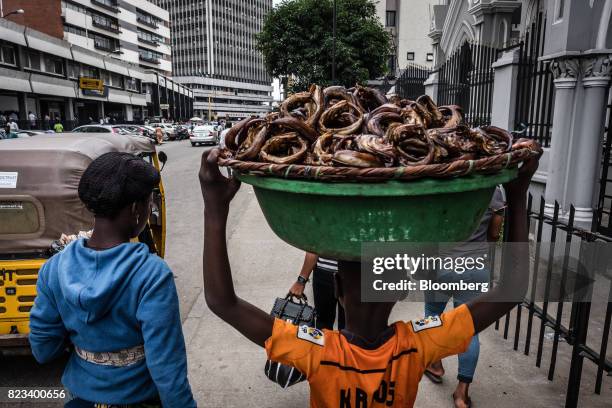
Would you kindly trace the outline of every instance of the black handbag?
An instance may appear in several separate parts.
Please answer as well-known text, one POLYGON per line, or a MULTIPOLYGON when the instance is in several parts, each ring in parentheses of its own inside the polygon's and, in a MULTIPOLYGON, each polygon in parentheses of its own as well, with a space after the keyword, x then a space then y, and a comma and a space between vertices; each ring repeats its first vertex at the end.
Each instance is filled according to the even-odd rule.
MULTIPOLYGON (((290 322, 298 326, 306 325, 310 327, 316 327, 316 312, 314 308, 309 306, 305 294, 303 300, 298 298, 298 302, 293 301, 293 296, 288 295, 284 298, 277 298, 270 314, 274 317, 290 322)), ((267 359, 264 370, 267 377, 272 381, 278 384, 283 388, 289 387, 306 379, 305 375, 295 368, 267 359)))

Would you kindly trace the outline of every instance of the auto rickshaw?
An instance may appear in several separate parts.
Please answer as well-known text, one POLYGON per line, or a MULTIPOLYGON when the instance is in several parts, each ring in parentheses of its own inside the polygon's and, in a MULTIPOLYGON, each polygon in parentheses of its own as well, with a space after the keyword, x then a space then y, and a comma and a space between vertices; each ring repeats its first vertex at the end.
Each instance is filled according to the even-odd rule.
MULTIPOLYGON (((82 174, 93 160, 105 153, 115 151, 135 154, 161 170, 167 159, 164 152, 156 152, 154 142, 147 137, 115 134, 66 133, 59 135, 50 135, 0 141, 0 349, 28 346, 29 316, 36 294, 38 270, 53 253, 52 246, 63 234, 70 235, 93 229, 94 217, 85 207, 78 197, 78 185, 82 174)), ((151 252, 164 257, 166 224, 164 191, 162 181, 154 191, 152 214, 147 226, 137 240, 149 246, 151 252)))

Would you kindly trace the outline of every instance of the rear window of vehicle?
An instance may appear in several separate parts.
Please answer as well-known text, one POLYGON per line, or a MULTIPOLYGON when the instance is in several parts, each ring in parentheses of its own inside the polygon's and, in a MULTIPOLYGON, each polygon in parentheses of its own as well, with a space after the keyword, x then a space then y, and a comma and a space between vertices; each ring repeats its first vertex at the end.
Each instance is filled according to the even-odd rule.
POLYGON ((42 205, 36 198, 29 196, 18 196, 4 196, 0 197, 0 239, 10 239, 34 237, 40 236, 44 231, 44 210, 42 205))

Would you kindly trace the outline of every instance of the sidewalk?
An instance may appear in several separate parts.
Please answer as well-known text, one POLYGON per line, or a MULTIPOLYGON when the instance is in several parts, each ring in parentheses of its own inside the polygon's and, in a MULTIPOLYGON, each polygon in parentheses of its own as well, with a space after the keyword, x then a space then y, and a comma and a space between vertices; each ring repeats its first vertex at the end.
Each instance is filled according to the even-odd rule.
MULTIPOLYGON (((308 407, 308 387, 305 382, 284 390, 264 377, 263 370, 266 357, 263 350, 249 341, 210 312, 201 294, 184 323, 189 365, 190 381, 200 407, 308 407)), ((513 408, 520 407, 564 407, 569 347, 561 345, 554 382, 547 381, 547 362, 539 369, 535 367, 535 358, 512 350, 512 340, 504 340, 501 333, 490 328, 481 334, 481 354, 475 380, 470 393, 475 407, 513 408)), ((251 187, 244 185, 239 193, 247 203, 233 231, 228 232, 229 240, 228 244, 236 291, 243 298, 267 311, 271 309, 274 299, 285 294, 299 272, 304 254, 280 240, 269 228, 262 214, 251 187)), ((434 385, 425 378, 421 383, 416 407, 453 407, 451 395, 455 385, 457 358, 453 357, 444 361, 447 374, 443 385, 434 385)), ((600 408, 612 406, 612 392, 610 381, 606 382, 600 396, 593 394, 593 388, 590 382, 593 377, 586 362, 581 393, 581 407, 600 408)), ((412 303, 397 304, 390 321, 418 318, 423 314, 422 304, 412 303)), ((236 213, 230 211, 230 217, 237 217, 236 213)), ((312 294, 309 286, 307 294, 312 294)))

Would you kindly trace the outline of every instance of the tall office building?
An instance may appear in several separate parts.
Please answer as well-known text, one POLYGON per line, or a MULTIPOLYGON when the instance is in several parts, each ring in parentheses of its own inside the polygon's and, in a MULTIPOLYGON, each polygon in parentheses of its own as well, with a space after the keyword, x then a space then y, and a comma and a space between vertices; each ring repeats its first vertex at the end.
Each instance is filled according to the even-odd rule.
POLYGON ((265 71, 262 55, 256 50, 255 34, 261 30, 265 15, 272 9, 272 0, 152 0, 155 4, 169 11, 171 24, 172 51, 173 57, 172 63, 174 80, 187 86, 193 90, 195 96, 194 107, 195 113, 203 117, 224 118, 234 119, 251 115, 260 115, 270 110, 272 87, 272 79, 265 71))

